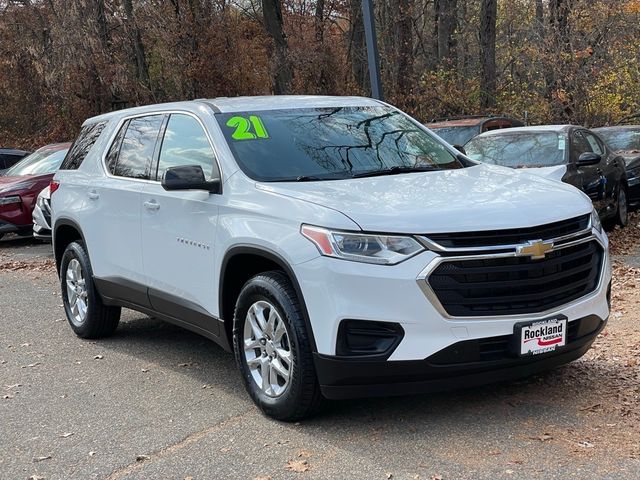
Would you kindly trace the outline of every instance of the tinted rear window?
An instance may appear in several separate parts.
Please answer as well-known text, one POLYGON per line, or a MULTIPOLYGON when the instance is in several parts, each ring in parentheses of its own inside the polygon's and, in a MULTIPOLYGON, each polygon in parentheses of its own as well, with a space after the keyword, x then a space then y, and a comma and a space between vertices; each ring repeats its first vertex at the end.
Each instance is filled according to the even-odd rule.
POLYGON ((115 176, 143 179, 150 179, 153 155, 158 137, 164 118, 161 114, 133 118, 129 121, 120 146, 116 146, 118 139, 113 144, 107 160, 110 169, 115 176), (114 166, 111 158, 111 154, 115 150, 119 151, 114 166))
POLYGON ((93 124, 87 125, 82 128, 80 133, 69 151, 60 168, 62 169, 69 170, 78 169, 88 153, 97 140, 104 129, 106 122, 99 122, 93 124))

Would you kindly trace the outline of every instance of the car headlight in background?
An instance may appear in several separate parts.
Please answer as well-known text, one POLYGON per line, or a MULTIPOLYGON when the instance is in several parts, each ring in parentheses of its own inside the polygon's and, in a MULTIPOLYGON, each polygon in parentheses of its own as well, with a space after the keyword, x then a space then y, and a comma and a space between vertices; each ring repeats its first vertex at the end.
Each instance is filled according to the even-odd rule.
POLYGON ((0 187, 0 193, 8 193, 20 190, 28 190, 34 187, 37 183, 37 181, 25 181, 18 183, 7 186, 3 188, 0 187))
POLYGON ((602 233, 602 225, 598 214, 595 208, 592 210, 591 217, 591 221, 592 227, 600 233, 602 233))
POLYGON ((369 234, 354 232, 334 231, 316 226, 302 225, 301 234, 314 243, 322 255, 348 260, 385 265, 393 265, 408 259, 424 250, 423 246, 412 237, 391 235, 369 234))
POLYGON ((6 197, 0 197, 0 206, 3 205, 21 203, 21 199, 20 196, 8 196, 6 197))

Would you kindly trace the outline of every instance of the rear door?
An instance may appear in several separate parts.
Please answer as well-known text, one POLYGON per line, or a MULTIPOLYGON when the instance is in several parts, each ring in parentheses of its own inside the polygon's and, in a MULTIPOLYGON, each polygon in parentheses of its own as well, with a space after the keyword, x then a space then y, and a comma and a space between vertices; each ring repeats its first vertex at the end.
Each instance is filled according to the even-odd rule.
POLYGON ((207 179, 219 178, 220 174, 213 147, 205 128, 196 116, 185 113, 172 113, 168 120, 159 149, 155 181, 145 185, 141 200, 143 260, 149 288, 149 298, 154 309, 217 335, 219 328, 218 321, 214 318, 218 308, 218 297, 214 287, 215 232, 218 220, 218 202, 220 197, 201 190, 165 191, 160 183, 167 168, 176 166, 201 165, 207 179))
POLYGON ((165 118, 165 114, 154 114, 131 118, 123 122, 113 140, 105 157, 107 176, 103 177, 94 184, 86 187, 87 217, 94 218, 83 225, 95 276, 101 284, 101 291, 104 295, 132 302, 144 306, 149 306, 142 259, 141 236, 141 197, 143 188, 151 181, 153 158, 162 124, 165 118))

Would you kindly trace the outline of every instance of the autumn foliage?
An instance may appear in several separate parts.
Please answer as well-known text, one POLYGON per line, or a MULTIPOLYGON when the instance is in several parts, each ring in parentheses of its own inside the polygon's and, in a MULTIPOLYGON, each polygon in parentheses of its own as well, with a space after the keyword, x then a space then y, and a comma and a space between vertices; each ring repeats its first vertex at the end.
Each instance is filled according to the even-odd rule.
MULTIPOLYGON (((360 0, 174 0, 30 0, 0 2, 0 145, 35 147, 45 142, 72 139, 84 119, 97 113, 141 104, 207 97, 264 94, 274 93, 276 74, 288 65, 292 81, 283 83, 291 94, 367 94, 369 90, 360 0), (284 35, 278 40, 265 21, 265 8, 272 8, 280 8, 284 35), (277 56, 284 44, 285 58, 277 56)), ((640 112, 640 2, 636 0, 499 0, 496 18, 485 18, 487 0, 375 0, 383 82, 387 99, 424 121, 443 116, 491 112, 512 114, 535 123, 555 122, 600 125, 640 112), (483 80, 486 70, 481 57, 480 28, 496 22, 494 82, 483 80)))

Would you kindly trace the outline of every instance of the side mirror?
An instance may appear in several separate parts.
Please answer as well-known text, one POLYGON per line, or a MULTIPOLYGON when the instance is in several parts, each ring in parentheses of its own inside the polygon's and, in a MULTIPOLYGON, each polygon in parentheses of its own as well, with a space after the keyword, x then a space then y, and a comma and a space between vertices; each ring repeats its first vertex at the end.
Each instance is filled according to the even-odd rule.
POLYGON ((181 190, 205 190, 211 193, 218 194, 221 190, 221 183, 220 179, 216 179, 207 181, 201 166, 197 165, 183 166, 171 167, 166 170, 163 178, 161 184, 164 189, 168 191, 181 190))
POLYGON ((599 164, 602 158, 601 155, 596 153, 590 152, 583 152, 579 157, 577 163, 577 167, 585 166, 589 166, 599 164))
POLYGON ((465 155, 466 155, 466 152, 463 146, 458 144, 454 144, 453 147, 460 152, 465 155))

